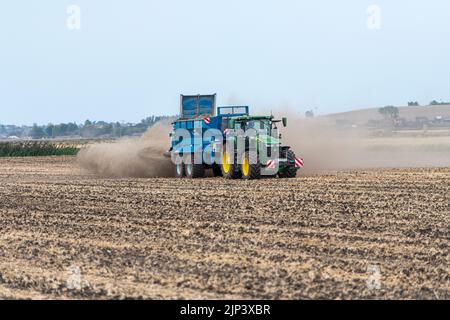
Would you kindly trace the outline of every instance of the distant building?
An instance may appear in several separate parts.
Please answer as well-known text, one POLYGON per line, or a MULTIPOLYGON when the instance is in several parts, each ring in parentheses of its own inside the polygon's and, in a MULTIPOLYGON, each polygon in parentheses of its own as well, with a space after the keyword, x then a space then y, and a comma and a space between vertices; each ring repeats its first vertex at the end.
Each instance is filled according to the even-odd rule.
POLYGON ((437 116, 433 119, 433 123, 442 125, 446 125, 446 126, 450 124, 450 117, 441 116, 437 116))

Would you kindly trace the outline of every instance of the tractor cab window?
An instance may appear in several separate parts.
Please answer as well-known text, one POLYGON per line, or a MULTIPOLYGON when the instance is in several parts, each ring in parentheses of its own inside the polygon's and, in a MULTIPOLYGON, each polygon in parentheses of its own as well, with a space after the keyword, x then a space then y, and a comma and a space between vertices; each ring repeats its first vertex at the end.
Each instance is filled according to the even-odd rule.
POLYGON ((266 133, 266 134, 270 132, 271 127, 271 123, 267 120, 251 120, 246 123, 246 129, 255 129, 256 131, 266 133))

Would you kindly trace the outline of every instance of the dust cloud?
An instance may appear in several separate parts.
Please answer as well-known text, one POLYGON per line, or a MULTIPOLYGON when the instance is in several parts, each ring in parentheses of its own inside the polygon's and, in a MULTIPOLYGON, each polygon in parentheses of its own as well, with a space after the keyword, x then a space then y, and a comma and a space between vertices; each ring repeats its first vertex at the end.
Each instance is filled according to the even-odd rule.
POLYGON ((163 156, 170 143, 169 138, 170 126, 162 123, 158 123, 153 126, 141 137, 122 139, 118 141, 109 143, 108 142, 90 145, 80 151, 77 157, 77 161, 80 166, 103 177, 168 177, 173 175, 173 166, 170 159, 163 156))
POLYGON ((283 135, 283 144, 290 145, 297 155, 304 158, 305 166, 301 171, 302 175, 318 174, 332 171, 371 168, 442 167, 450 167, 450 136, 444 137, 401 137, 397 136, 381 137, 374 136, 367 128, 339 128, 325 118, 304 119, 289 117, 288 127, 282 129, 283 135))

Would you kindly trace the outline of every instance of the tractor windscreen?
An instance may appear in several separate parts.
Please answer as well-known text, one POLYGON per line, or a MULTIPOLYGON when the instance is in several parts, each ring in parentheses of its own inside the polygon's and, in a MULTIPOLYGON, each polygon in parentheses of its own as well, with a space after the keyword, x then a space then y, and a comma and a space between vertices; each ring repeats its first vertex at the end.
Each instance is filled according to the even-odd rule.
POLYGON ((249 129, 254 129, 260 133, 261 134, 269 135, 271 134, 272 126, 272 122, 269 120, 251 120, 246 123, 246 130, 249 129))

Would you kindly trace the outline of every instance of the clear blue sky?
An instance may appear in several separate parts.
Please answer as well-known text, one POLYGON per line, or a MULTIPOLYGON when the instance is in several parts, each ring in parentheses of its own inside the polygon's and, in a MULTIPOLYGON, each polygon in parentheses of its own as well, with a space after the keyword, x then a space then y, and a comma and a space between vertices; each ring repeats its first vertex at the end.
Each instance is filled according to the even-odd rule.
POLYGON ((433 99, 450 100, 450 2, 446 0, 382 0, 378 1, 352 0, 336 1, 258 0, 177 0, 156 1, 148 0, 51 0, 35 1, 16 0, 1 2, 0 11, 0 123, 22 124, 92 120, 137 121, 151 114, 177 114, 179 106, 179 93, 217 93, 220 104, 237 103, 272 109, 289 106, 300 114, 309 108, 317 108, 320 114, 388 104, 404 105, 409 99, 427 103, 433 99), (72 3, 81 7, 81 30, 68 30, 66 7, 72 3), (367 7, 377 3, 381 9, 381 29, 374 31, 367 27, 367 7))

